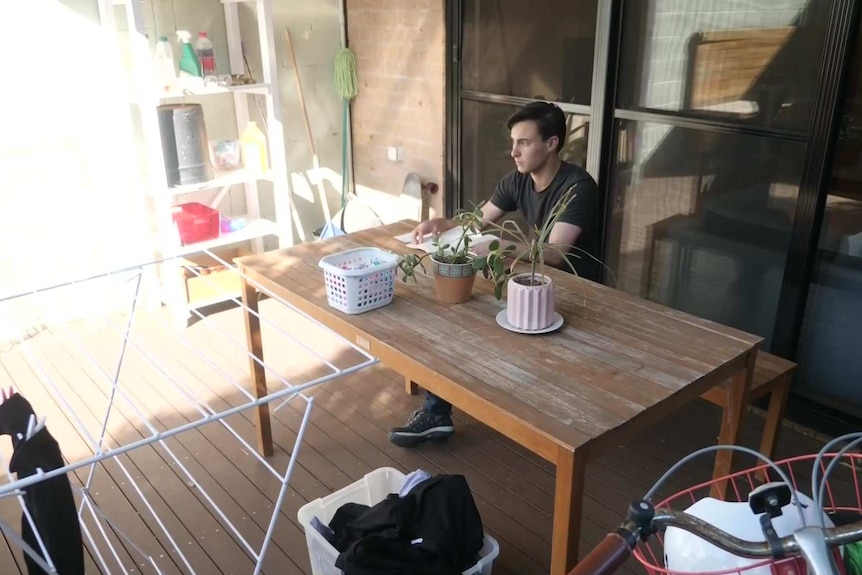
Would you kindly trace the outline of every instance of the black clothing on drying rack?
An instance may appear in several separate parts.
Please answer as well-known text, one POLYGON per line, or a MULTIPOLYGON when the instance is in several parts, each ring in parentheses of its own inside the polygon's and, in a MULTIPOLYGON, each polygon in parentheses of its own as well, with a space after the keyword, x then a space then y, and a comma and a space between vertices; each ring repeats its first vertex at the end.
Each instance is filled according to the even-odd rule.
POLYGON ((20 442, 17 436, 19 434, 25 438, 30 415, 34 415, 34 411, 29 401, 19 394, 15 393, 8 399, 0 404, 0 435, 11 435, 13 447, 17 448, 20 442))
MULTIPOLYGON (((70 483, 66 475, 62 474, 52 478, 40 481, 23 489, 23 499, 51 559, 59 575, 84 575, 83 545, 76 507, 70 483)), ((18 441, 17 432, 26 437, 28 417, 33 411, 28 401, 16 393, 0 406, 0 434, 11 434, 15 448, 10 463, 10 471, 17 473, 19 479, 32 476, 41 468, 45 473, 62 467, 64 463, 59 445, 45 427, 28 439, 18 441)), ((37 553, 42 553, 38 542, 25 515, 22 513, 22 537, 37 553)), ((45 571, 25 553, 25 561, 30 575, 45 575, 45 571)))

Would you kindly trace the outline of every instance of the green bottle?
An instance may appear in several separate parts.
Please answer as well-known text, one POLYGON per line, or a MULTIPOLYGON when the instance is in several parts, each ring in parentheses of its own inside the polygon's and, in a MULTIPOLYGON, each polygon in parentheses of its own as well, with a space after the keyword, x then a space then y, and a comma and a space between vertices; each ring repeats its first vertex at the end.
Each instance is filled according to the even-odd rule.
POLYGON ((191 43, 191 35, 188 31, 182 30, 178 30, 177 35, 181 43, 181 53, 178 66, 180 77, 187 76, 202 78, 202 71, 200 62, 191 43))

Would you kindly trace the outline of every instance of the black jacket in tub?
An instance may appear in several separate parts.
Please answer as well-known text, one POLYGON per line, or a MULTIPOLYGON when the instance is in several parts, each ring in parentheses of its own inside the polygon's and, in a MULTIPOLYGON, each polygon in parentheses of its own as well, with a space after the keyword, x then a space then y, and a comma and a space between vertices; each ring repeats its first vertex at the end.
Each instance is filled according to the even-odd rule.
POLYGON ((347 575, 457 575, 476 563, 483 541, 484 534, 480 516, 465 478, 460 475, 438 475, 419 484, 403 497, 393 494, 372 507, 355 504, 346 504, 337 511, 330 524, 335 534, 334 545, 341 552, 335 564, 347 575))

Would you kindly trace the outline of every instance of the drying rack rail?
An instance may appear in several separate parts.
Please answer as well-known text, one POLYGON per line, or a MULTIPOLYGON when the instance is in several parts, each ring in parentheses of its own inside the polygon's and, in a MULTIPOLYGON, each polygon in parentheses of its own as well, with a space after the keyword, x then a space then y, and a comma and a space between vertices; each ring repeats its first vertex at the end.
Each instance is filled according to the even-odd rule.
MULTIPOLYGON (((151 270, 163 262, 153 261, 104 274, 0 298, 2 323, 18 325, 16 339, 0 356, 0 384, 27 398, 59 444, 65 458, 61 467, 20 478, 9 471, 11 445, 0 439, 0 532, 23 574, 22 558, 25 554, 51 574, 58 570, 24 496, 30 487, 59 476, 68 476, 74 493, 88 573, 211 573, 213 564, 222 567, 219 548, 248 573, 261 573, 267 565, 289 572, 284 562, 300 549, 272 544, 275 534, 296 516, 285 511, 285 501, 302 498, 289 489, 315 402, 308 390, 375 365, 377 360, 355 344, 335 334, 259 285, 254 286, 290 316, 272 319, 261 304, 258 318, 279 353, 263 353, 282 362, 278 367, 248 352, 241 312, 246 311, 238 298, 230 298, 237 308, 209 316, 192 309, 198 322, 180 329, 165 308, 146 305, 141 293, 151 270), (254 418, 257 406, 277 402, 274 411, 290 406, 293 425, 278 442, 283 448, 270 458, 261 457, 255 445, 254 418), (257 399, 249 382, 247 364, 259 363, 267 374, 269 394, 257 399), (215 476, 216 461, 242 477, 243 487, 234 493, 215 476), (243 493, 255 489, 267 492, 268 509, 256 509, 250 518, 243 493), (26 522, 36 535, 36 544, 27 544, 20 535, 26 522), (207 536, 225 543, 204 548, 194 543, 207 536), (156 473, 146 464, 155 461, 162 468, 156 473), (244 559, 234 559, 239 548, 244 559)), ((210 252, 205 252, 239 277, 241 270, 210 252)))

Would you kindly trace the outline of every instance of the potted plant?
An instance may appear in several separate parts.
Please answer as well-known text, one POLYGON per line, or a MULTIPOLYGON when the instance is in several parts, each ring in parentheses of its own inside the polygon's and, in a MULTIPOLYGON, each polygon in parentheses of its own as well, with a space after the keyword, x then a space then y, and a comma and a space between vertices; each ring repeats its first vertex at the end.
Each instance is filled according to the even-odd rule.
POLYGON ((434 238, 432 243, 434 250, 423 255, 409 254, 402 257, 397 267, 402 273, 402 279, 405 283, 411 278, 415 279, 416 267, 421 268, 425 272, 424 259, 430 257, 437 298, 440 303, 455 304, 466 302, 470 299, 477 269, 474 256, 469 251, 472 238, 477 232, 476 221, 481 222, 481 208, 470 211, 461 212, 454 218, 458 225, 452 230, 457 230, 456 235, 453 239, 451 231, 446 233, 449 241, 443 241, 440 237, 434 238))
POLYGON ((561 197, 549 214, 541 227, 535 227, 532 234, 525 233, 516 222, 508 220, 500 224, 485 225, 504 234, 510 233, 517 245, 494 239, 489 245, 489 253, 485 256, 474 260, 474 269, 482 271, 485 278, 493 280, 496 299, 502 299, 503 289, 506 288, 507 304, 505 311, 506 324, 517 330, 526 331, 541 331, 550 328, 562 319, 554 310, 555 302, 554 282, 544 273, 545 261, 545 250, 549 249, 558 252, 567 266, 577 275, 563 248, 548 243, 551 231, 576 196, 575 186, 571 186, 561 197), (530 262, 529 272, 515 273, 515 267, 521 262, 530 262))

